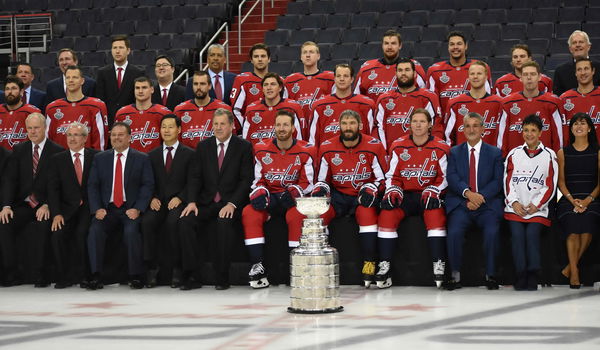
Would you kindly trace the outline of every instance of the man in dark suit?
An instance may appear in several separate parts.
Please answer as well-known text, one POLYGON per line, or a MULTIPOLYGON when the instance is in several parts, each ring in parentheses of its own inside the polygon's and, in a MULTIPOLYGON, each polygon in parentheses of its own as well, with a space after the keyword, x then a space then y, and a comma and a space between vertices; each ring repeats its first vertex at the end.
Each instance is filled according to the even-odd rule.
POLYGON ((50 167, 48 193, 48 199, 51 218, 52 244, 57 268, 56 289, 63 289, 81 280, 81 288, 86 288, 89 275, 89 261, 87 257, 87 236, 91 218, 89 212, 87 189, 87 182, 94 156, 99 151, 85 147, 88 135, 88 130, 86 126, 78 122, 73 122, 66 131, 68 149, 53 156, 50 167))
MULTIPOLYGON (((575 63, 578 58, 589 58, 589 52, 591 48, 591 42, 587 33, 580 30, 575 30, 570 36, 568 40, 569 50, 572 56, 572 60, 561 65, 555 69, 553 81, 553 91, 555 95, 560 96, 565 92, 578 86, 577 80, 575 74, 575 63)), ((600 85, 600 70, 596 70, 593 80, 595 86, 600 85)), ((593 61, 596 67, 600 66, 600 63, 593 61)))
POLYGON ((97 75, 96 97, 105 102, 107 106, 109 129, 114 121, 114 117, 117 110, 124 106, 135 102, 134 93, 134 79, 144 74, 143 70, 129 63, 127 59, 131 51, 129 39, 124 35, 119 35, 112 38, 111 53, 114 61, 113 64, 108 65, 99 69, 97 75))
POLYGON ((30 104, 35 106, 43 111, 45 103, 46 93, 40 90, 36 89, 31 86, 32 82, 35 78, 32 66, 28 63, 21 62, 17 65, 16 70, 16 76, 21 79, 24 85, 24 89, 22 97, 23 104, 30 104))
POLYGON ((142 275, 144 271, 142 253, 142 240, 139 226, 141 221, 140 216, 148 207, 154 188, 154 181, 150 161, 147 155, 129 147, 131 139, 131 130, 128 124, 121 122, 117 122, 112 127, 110 137, 113 149, 102 152, 95 155, 88 181, 88 194, 90 210, 93 216, 88 237, 88 249, 92 277, 88 284, 88 289, 93 290, 103 288, 102 273, 106 240, 108 234, 114 234, 116 228, 122 224, 124 241, 127 248, 128 260, 129 284, 132 289, 138 289, 143 288, 142 275))
MULTIPOLYGON (((233 84, 236 74, 224 70, 226 59, 226 53, 224 47, 220 44, 214 44, 209 47, 207 55, 208 65, 208 70, 211 80, 212 86, 209 92, 209 97, 221 100, 231 106, 231 102, 230 97, 233 84)), ((189 78, 187 82, 186 88, 185 101, 194 98, 193 85, 193 78, 189 78)))
POLYGON ((160 104, 166 107, 171 111, 174 111, 174 108, 185 100, 185 88, 182 86, 173 82, 175 69, 174 63, 172 59, 165 55, 160 55, 155 58, 155 73, 158 83, 154 87, 154 91, 152 95, 152 103, 160 104))
MULTIPOLYGON (((60 98, 66 98, 66 84, 64 74, 66 73, 66 69, 70 66, 78 66, 78 58, 76 52, 73 50, 68 48, 64 48, 58 51, 58 65, 62 73, 61 77, 48 81, 46 88, 46 94, 45 105, 46 105, 60 98)), ((96 81, 92 78, 84 75, 83 95, 88 96, 95 96, 96 81)))
POLYGON ((452 278, 445 287, 450 290, 460 288, 460 274, 464 236, 467 229, 474 223, 483 231, 484 250, 486 257, 486 285, 489 290, 498 289, 498 284, 494 277, 496 270, 495 266, 499 243, 499 228, 503 213, 503 163, 501 153, 499 149, 482 141, 482 135, 485 130, 482 116, 477 113, 471 112, 466 115, 463 122, 465 136, 467 141, 452 148, 448 160, 447 172, 448 190, 446 197, 447 227, 447 240, 449 260, 452 273, 452 278))
POLYGON ((50 214, 47 195, 48 177, 48 169, 51 157, 63 149, 45 137, 45 117, 39 113, 32 113, 27 117, 25 122, 28 136, 28 141, 15 145, 2 178, 2 209, 0 213, 0 242, 5 272, 4 286, 18 285, 20 281, 17 272, 16 235, 25 228, 32 224, 32 237, 30 250, 34 272, 35 287, 48 287, 48 282, 44 273, 46 252, 50 229, 50 214))
POLYGON ((182 211, 187 204, 188 190, 188 185, 193 175, 194 151, 177 140, 181 131, 181 120, 175 114, 168 114, 162 117, 160 131, 161 138, 163 142, 161 147, 155 148, 149 155, 153 170, 155 185, 153 197, 150 203, 150 209, 145 212, 142 218, 142 231, 144 238, 144 259, 146 263, 147 270, 146 287, 151 288, 157 284, 156 278, 158 272, 157 255, 159 246, 157 242, 159 233, 167 235, 171 244, 169 251, 172 255, 174 268, 171 283, 172 288, 180 288, 181 278, 181 264, 179 238, 178 221, 182 211))
POLYGON ((229 288, 229 271, 232 243, 236 236, 235 223, 241 219, 241 212, 248 200, 249 189, 253 180, 253 156, 252 147, 250 143, 232 134, 234 125, 234 116, 230 111, 222 108, 216 110, 212 121, 214 136, 200 142, 197 146, 195 160, 198 165, 193 179, 189 186, 189 203, 183 211, 180 225, 183 267, 186 279, 182 289, 192 289, 199 284, 201 260, 201 254, 197 236, 198 228, 206 228, 210 221, 216 221, 215 235, 208 238, 216 244, 214 265, 216 277, 215 289, 221 290, 229 288))

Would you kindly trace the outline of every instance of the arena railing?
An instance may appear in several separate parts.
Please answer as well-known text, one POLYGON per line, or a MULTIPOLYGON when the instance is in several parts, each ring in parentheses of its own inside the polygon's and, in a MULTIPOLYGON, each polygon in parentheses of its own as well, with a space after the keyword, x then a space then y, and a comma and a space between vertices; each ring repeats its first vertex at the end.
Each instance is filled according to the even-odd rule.
POLYGON ((17 56, 21 53, 26 53, 26 62, 30 62, 30 52, 46 52, 48 48, 47 44, 53 38, 52 25, 52 15, 49 13, 38 13, 36 14, 28 14, 14 15, 14 52, 17 56))
POLYGON ((13 20, 14 20, 12 15, 7 15, 3 16, 0 16, 0 54, 13 54, 13 39, 14 41, 13 32, 13 20))

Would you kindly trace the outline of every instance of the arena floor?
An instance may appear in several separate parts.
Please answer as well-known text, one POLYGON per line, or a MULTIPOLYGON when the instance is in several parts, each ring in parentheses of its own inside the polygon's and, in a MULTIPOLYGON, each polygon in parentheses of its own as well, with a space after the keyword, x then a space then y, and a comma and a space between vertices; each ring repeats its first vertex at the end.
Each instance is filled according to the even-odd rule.
POLYGON ((341 290, 344 312, 321 315, 300 315, 287 313, 290 288, 282 286, 255 291, 243 286, 235 286, 226 291, 217 291, 211 286, 188 292, 175 291, 168 287, 132 291, 127 286, 111 285, 94 292, 73 288, 62 290, 33 288, 31 285, 0 289, 0 347, 11 349, 233 349, 461 349, 523 349, 524 344, 529 349, 600 349, 600 294, 597 288, 587 287, 574 291, 565 286, 548 287, 534 292, 514 292, 510 286, 491 292, 483 288, 465 288, 451 292, 422 287, 395 287, 386 290, 364 289, 354 286, 343 286, 341 290))

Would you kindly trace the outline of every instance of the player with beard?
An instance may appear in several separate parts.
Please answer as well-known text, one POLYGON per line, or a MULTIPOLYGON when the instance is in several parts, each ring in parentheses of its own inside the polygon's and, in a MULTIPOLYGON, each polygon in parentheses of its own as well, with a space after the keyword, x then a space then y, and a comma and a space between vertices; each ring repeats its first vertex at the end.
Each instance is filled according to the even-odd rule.
MULTIPOLYGON (((402 46, 401 34, 394 30, 388 30, 383 35, 382 43, 383 57, 378 59, 368 60, 361 67, 357 75, 356 83, 354 93, 357 94, 362 94, 368 97, 376 102, 380 95, 389 91, 396 89, 396 77, 394 69, 401 58, 400 53, 402 46)), ((417 74, 415 85, 422 88, 425 88, 425 71, 418 61, 412 60, 415 66, 415 70, 417 74)))
MULTIPOLYGON (((493 90, 495 94, 501 97, 505 97, 515 92, 523 91, 523 84, 521 81, 522 69, 522 65, 527 62, 532 61, 532 53, 527 44, 516 44, 511 49, 511 65, 514 69, 514 71, 506 74, 496 80, 493 90)), ((539 85, 538 89, 544 93, 547 92, 552 91, 553 83, 551 79, 544 74, 541 74, 541 78, 538 84, 539 85)))
POLYGON ((378 227, 379 258, 378 270, 375 278, 378 288, 387 288, 392 285, 391 274, 391 263, 397 242, 397 229, 403 219, 407 216, 422 216, 427 230, 427 238, 433 260, 433 272, 436 285, 439 289, 442 284, 445 270, 446 252, 446 218, 441 198, 448 184, 446 178, 447 158, 450 148, 442 139, 431 135, 432 123, 432 117, 426 109, 418 108, 409 116, 410 124, 410 135, 394 141, 389 152, 390 158, 390 165, 386 177, 386 189, 381 204, 382 211, 379 216, 378 227))
POLYGON ((339 117, 342 111, 349 109, 355 111, 360 115, 363 127, 362 132, 370 135, 373 127, 373 111, 374 101, 363 95, 357 94, 353 94, 351 88, 354 78, 354 69, 349 64, 337 64, 334 70, 335 74, 335 93, 324 97, 313 105, 314 106, 309 133, 309 143, 316 145, 339 134, 339 117))
POLYGON ((107 107, 103 101, 97 98, 85 96, 82 91, 85 81, 83 74, 80 68, 76 66, 68 66, 65 71, 66 97, 51 102, 46 108, 46 115, 47 135, 49 139, 57 143, 67 150, 68 146, 66 132, 71 123, 76 122, 84 124, 88 129, 88 136, 85 147, 100 150, 104 150, 108 142, 107 138, 108 130, 107 107))
MULTIPOLYGON (((255 177, 250 195, 250 203, 243 209, 242 216, 246 244, 252 265, 249 275, 250 284, 253 289, 268 287, 269 283, 263 261, 263 250, 265 242, 263 224, 275 215, 285 215, 288 228, 288 245, 291 250, 298 246, 304 216, 295 209, 295 198, 301 197, 311 192, 313 188, 314 171, 316 154, 316 148, 304 141, 293 138, 295 115, 288 110, 278 110, 275 121, 275 132, 276 138, 256 145, 255 158, 255 177)), ((333 212, 329 212, 329 216, 323 215, 326 226, 333 217, 333 212)))
MULTIPOLYGON (((175 108, 174 113, 182 120, 181 133, 181 140, 183 144, 194 149, 199 142, 213 135, 212 121, 214 113, 217 109, 222 108, 232 111, 231 107, 220 100, 214 99, 209 96, 209 92, 211 88, 211 81, 209 73, 205 71, 195 71, 192 80, 192 86, 194 98, 180 104, 175 108)), ((240 126, 236 119, 234 130, 240 130, 240 126)))
POLYGON ((146 153, 161 145, 160 131, 161 121, 163 116, 170 113, 169 109, 162 105, 152 103, 152 95, 154 91, 153 85, 149 78, 143 76, 134 79, 134 87, 135 103, 119 109, 115 115, 115 122, 123 122, 129 125, 131 129, 131 141, 130 146, 138 151, 146 153))
POLYGON ((378 136, 384 146, 388 149, 395 140, 408 135, 410 128, 410 117, 415 109, 425 108, 433 118, 434 129, 439 123, 440 127, 436 127, 436 136, 442 137, 443 133, 441 128, 441 112, 437 95, 425 89, 414 86, 417 75, 414 64, 411 59, 405 58, 401 58, 396 66, 396 78, 398 89, 397 91, 390 91, 380 96, 375 107, 377 131, 378 136))
POLYGON ((460 144, 466 141, 465 135, 462 131, 463 125, 463 118, 470 112, 475 112, 479 114, 483 117, 485 130, 483 136, 483 141, 487 143, 495 146, 497 139, 497 130, 498 124, 503 112, 502 105, 502 99, 497 95, 491 95, 486 92, 485 85, 487 81, 487 65, 481 61, 474 61, 468 69, 469 77, 470 90, 466 93, 450 99, 446 113, 445 120, 446 120, 445 139, 450 146, 460 144))
POLYGON ((248 106, 243 123, 242 137, 251 142, 253 146, 259 143, 266 143, 275 136, 274 128, 276 113, 283 109, 289 110, 294 116, 294 137, 303 140, 305 120, 302 108, 297 102, 292 100, 283 98, 284 83, 280 76, 276 73, 271 72, 266 74, 262 81, 262 89, 264 98, 248 106))
POLYGON ((9 74, 4 85, 4 93, 5 103, 0 106, 0 145, 8 150, 12 150, 14 145, 27 140, 27 136, 25 120, 30 113, 42 113, 37 107, 29 104, 23 104, 22 97, 24 85, 18 77, 9 74))
POLYGON ((317 182, 311 196, 331 196, 331 205, 328 212, 335 211, 335 216, 345 216, 354 214, 359 227, 359 236, 363 260, 362 273, 365 287, 369 287, 374 280, 377 238, 378 227, 377 222, 377 208, 387 166, 385 159, 385 150, 381 142, 374 137, 361 133, 361 119, 358 113, 352 110, 346 110, 340 114, 340 136, 332 138, 322 143, 319 149, 319 169, 317 175, 317 182))

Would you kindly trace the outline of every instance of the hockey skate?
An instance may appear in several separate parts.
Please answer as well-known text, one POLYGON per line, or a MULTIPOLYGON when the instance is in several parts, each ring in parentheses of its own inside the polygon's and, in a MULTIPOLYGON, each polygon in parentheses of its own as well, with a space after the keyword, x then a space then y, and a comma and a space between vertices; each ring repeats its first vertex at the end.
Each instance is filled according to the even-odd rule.
POLYGON ((438 289, 441 289, 444 281, 445 267, 445 262, 440 259, 434 262, 433 261, 433 266, 434 280, 438 289))
POLYGON ((371 261, 364 261, 363 267, 362 270, 363 279, 365 288, 369 288, 371 284, 372 284, 374 280, 375 268, 375 262, 371 261))
POLYGON ((388 288, 392 286, 392 280, 390 276, 390 268, 391 266, 389 261, 380 261, 378 265, 378 269, 377 273, 375 277, 376 282, 379 289, 383 289, 388 288))
POLYGON ((249 283, 251 287, 255 289, 259 289, 269 287, 269 281, 268 281, 265 269, 262 264, 262 262, 258 262, 260 263, 253 264, 249 273, 249 283))

